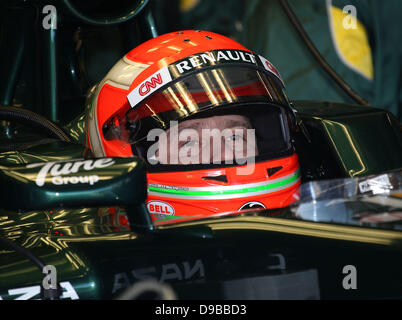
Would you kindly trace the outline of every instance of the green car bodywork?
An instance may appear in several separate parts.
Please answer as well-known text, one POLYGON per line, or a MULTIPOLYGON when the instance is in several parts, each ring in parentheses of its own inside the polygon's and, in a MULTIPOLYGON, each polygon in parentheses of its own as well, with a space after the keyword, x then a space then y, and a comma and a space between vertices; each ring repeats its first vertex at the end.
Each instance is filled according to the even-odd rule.
MULTIPOLYGON (((42 259, 46 265, 54 265, 57 271, 57 279, 62 289, 62 299, 113 299, 132 285, 150 279, 170 284, 179 299, 267 299, 402 298, 402 229, 399 220, 383 224, 341 223, 335 219, 328 221, 308 221, 294 215, 297 205, 284 209, 261 210, 207 218, 180 221, 168 220, 153 225, 144 205, 147 191, 144 161, 136 158, 115 158, 93 159, 83 144, 85 140, 85 115, 65 126, 74 142, 53 141, 14 151, 0 153, 0 179, 1 193, 0 236, 18 244, 42 259), (347 275, 347 266, 353 266, 358 274, 357 288, 348 291, 344 285, 347 275)), ((337 179, 358 179, 387 172, 399 172, 402 165, 402 132, 399 122, 389 113, 376 108, 320 102, 294 102, 297 113, 303 124, 294 140, 300 160, 303 182, 337 179)), ((45 274, 24 256, 5 246, 0 246, 0 299, 36 299, 40 297, 40 288, 45 274)), ((353 212, 370 211, 380 213, 391 208, 382 206, 374 207, 355 199, 346 205, 353 212)), ((25 137, 29 136, 26 128, 19 133, 25 137)), ((323 211, 331 208, 322 206, 323 211)))

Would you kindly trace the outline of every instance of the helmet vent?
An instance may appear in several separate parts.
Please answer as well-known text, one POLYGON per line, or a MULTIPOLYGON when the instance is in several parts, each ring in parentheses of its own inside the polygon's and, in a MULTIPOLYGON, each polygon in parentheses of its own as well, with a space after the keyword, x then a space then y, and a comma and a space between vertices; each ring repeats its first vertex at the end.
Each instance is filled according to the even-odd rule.
POLYGON ((228 182, 227 177, 226 175, 222 175, 220 176, 208 176, 202 177, 202 179, 223 182, 227 183, 228 182))
POLYGON ((213 38, 209 36, 205 36, 205 38, 210 39, 211 39, 213 38))
POLYGON ((268 168, 267 171, 269 177, 270 177, 279 171, 284 167, 281 166, 277 166, 279 167, 268 168))

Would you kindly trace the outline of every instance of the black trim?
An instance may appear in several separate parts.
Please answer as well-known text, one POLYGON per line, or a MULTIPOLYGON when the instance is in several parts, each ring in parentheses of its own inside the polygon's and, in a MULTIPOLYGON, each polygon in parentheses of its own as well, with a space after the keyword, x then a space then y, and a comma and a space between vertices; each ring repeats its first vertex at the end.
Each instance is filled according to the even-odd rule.
POLYGON ((202 179, 207 180, 217 181, 221 182, 228 183, 227 176, 225 175, 222 175, 218 176, 208 176, 202 177, 202 179))
POLYGON ((269 177, 270 177, 281 170, 283 167, 281 166, 277 166, 279 167, 268 168, 267 171, 269 177))
POLYGON ((251 51, 242 50, 236 49, 217 49, 213 50, 205 51, 193 54, 182 59, 174 62, 168 65, 168 69, 173 80, 184 77, 191 74, 195 71, 205 70, 212 67, 213 68, 224 66, 235 65, 243 65, 263 68, 267 73, 267 71, 260 60, 259 55, 251 51), (188 63, 190 59, 197 57, 197 59, 200 55, 205 54, 214 56, 215 59, 220 52, 226 53, 229 52, 233 52, 242 53, 254 56, 256 62, 248 61, 237 62, 237 60, 226 60, 214 61, 214 63, 208 62, 203 64, 198 67, 192 67, 193 70, 180 72, 176 66, 184 62, 188 63), (178 72, 172 72, 171 69, 174 69, 178 72))

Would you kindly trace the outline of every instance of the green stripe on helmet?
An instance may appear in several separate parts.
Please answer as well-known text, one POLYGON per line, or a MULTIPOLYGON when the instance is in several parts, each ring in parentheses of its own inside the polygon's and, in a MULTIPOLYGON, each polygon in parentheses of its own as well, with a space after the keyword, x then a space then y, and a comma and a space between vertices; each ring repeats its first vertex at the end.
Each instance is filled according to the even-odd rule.
POLYGON ((221 196, 232 195, 241 195, 258 192, 267 191, 275 192, 276 191, 283 190, 295 184, 300 178, 300 172, 298 169, 296 172, 290 175, 286 178, 273 182, 268 180, 266 184, 255 186, 243 187, 236 189, 225 190, 223 186, 221 190, 203 190, 199 190, 201 188, 196 188, 197 190, 190 190, 193 188, 187 188, 187 190, 178 190, 173 187, 169 189, 162 188, 150 186, 148 191, 151 193, 156 193, 160 194, 181 196, 192 197, 201 197, 216 196, 223 195, 221 196))

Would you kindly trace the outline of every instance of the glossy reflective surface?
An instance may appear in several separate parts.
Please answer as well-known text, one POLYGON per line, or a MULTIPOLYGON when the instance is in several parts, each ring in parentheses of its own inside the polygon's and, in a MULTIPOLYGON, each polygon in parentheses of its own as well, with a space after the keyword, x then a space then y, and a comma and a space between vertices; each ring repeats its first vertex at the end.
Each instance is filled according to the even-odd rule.
MULTIPOLYGON (((402 241, 401 232, 371 225, 347 225, 336 222, 303 221, 289 208, 275 211, 265 210, 229 215, 196 221, 185 221, 158 225, 154 231, 140 229, 138 233, 129 230, 130 219, 123 208, 90 208, 34 210, 2 210, 0 214, 0 235, 14 241, 57 268, 59 280, 63 286, 64 298, 102 299, 114 297, 132 284, 150 277, 171 284, 179 298, 195 299, 234 298, 228 291, 222 290, 234 280, 244 280, 243 286, 260 277, 267 278, 315 270, 318 276, 320 298, 378 298, 401 297, 402 276, 400 272, 402 241), (342 287, 343 267, 353 265, 358 270, 359 290, 346 290, 342 287)), ((304 136, 297 138, 303 143, 297 154, 303 159, 304 179, 361 176, 366 173, 374 173, 381 168, 394 169, 400 162, 400 131, 392 119, 377 109, 358 110, 348 106, 317 104, 312 103, 297 107, 305 123, 312 142, 312 147, 304 136), (378 121, 384 124, 382 139, 366 138, 378 121), (383 151, 380 155, 371 149, 381 145, 383 151)), ((0 247, 0 298, 13 299, 20 297, 24 292, 34 298, 38 298, 38 287, 45 276, 27 259, 7 248, 0 247)), ((4 172, 17 172, 26 163, 85 158, 83 146, 54 143, 17 152, 1 153, 0 165, 4 172)), ((356 203, 346 203, 347 210, 368 211, 368 206, 356 207, 356 203)), ((119 194, 135 194, 120 185, 119 194)), ((6 199, 17 203, 19 194, 14 194, 13 199, 6 199)), ((328 203, 314 209, 327 210, 328 203)), ((376 203, 383 209, 390 206, 376 203)), ((245 292, 245 286, 235 292, 245 292)))

